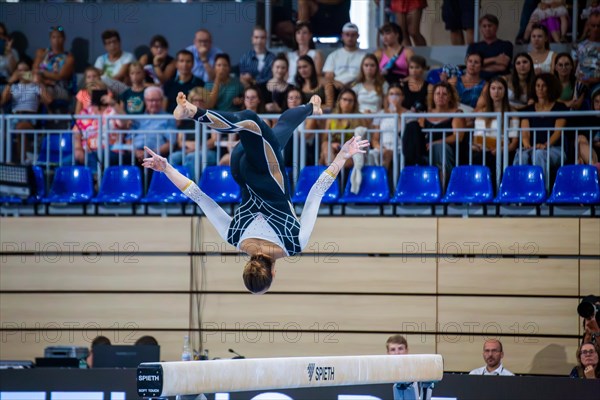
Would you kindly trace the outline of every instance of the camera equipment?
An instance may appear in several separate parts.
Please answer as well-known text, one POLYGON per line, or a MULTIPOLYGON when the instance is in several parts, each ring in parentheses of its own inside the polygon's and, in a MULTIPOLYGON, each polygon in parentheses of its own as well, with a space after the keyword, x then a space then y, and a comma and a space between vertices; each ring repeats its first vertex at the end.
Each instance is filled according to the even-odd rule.
POLYGON ((600 302, 600 297, 592 295, 588 295, 582 299, 582 302, 577 306, 577 311, 580 316, 585 319, 589 319, 595 315, 596 320, 600 325, 600 312, 598 304, 595 304, 600 302))
POLYGON ((108 92, 105 88, 101 90, 92 90, 91 100, 91 104, 96 106, 100 106, 103 104, 102 101, 102 97, 108 94, 108 92))

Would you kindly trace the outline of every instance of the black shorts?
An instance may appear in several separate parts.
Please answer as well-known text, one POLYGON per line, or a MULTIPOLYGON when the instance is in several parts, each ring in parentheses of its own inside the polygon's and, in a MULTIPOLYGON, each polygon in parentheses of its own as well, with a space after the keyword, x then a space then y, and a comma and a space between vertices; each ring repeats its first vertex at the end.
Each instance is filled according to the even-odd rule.
POLYGON ((442 18, 445 23, 445 29, 447 30, 454 31, 470 29, 474 28, 474 0, 444 0, 442 6, 442 18))

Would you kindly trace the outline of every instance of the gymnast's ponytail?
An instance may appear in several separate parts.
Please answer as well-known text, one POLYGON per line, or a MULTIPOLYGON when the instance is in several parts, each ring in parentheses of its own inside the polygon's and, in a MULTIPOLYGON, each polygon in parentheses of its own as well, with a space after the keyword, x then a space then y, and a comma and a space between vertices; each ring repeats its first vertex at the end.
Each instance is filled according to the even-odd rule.
POLYGON ((274 263, 274 260, 264 254, 257 254, 252 256, 244 268, 243 275, 243 280, 246 287, 250 292, 257 294, 261 294, 265 292, 270 288, 273 278, 272 268, 274 263))

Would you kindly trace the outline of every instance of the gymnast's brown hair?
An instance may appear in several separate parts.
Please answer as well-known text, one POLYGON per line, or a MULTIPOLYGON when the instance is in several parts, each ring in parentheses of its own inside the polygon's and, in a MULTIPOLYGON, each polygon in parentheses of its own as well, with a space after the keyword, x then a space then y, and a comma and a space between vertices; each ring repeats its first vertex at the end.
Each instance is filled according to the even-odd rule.
POLYGON ((264 254, 260 253, 252 256, 244 268, 243 275, 243 280, 246 287, 250 292, 257 294, 261 294, 267 291, 270 287, 273 279, 273 275, 272 271, 274 262, 272 258, 264 254))

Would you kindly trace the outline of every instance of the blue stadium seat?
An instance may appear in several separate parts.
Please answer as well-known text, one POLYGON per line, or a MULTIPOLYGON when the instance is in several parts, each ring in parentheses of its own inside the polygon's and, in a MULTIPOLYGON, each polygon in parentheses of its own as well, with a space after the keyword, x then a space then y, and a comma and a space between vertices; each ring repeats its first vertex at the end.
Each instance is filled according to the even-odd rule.
POLYGON ((543 171, 541 167, 532 165, 521 165, 517 166, 508 166, 504 171, 498 194, 494 201, 495 203, 506 204, 542 204, 546 197, 546 191, 543 176, 543 171))
POLYGON ((61 148, 62 150, 62 154, 63 164, 71 162, 73 150, 72 147, 72 133, 65 133, 63 134, 52 134, 46 135, 42 142, 42 143, 37 162, 41 164, 59 164, 61 155, 61 148))
POLYGON ((139 167, 135 166, 111 166, 106 169, 104 173, 98 195, 92 199, 92 203, 134 203, 139 201, 142 196, 142 179, 139 167))
POLYGON ((230 166, 208 166, 204 168, 199 184, 200 189, 216 202, 218 203, 227 204, 238 203, 241 199, 241 192, 239 186, 232 176, 230 166))
POLYGON ((566 165, 559 168, 552 192, 551 196, 547 200, 547 204, 600 204, 600 189, 598 171, 595 166, 589 165, 566 165))
MULTIPOLYGON (((326 170, 327 166, 306 166, 301 171, 298 177, 298 179, 292 198, 292 203, 305 203, 310 190, 321 174, 326 170)), ((339 198, 339 184, 337 178, 325 193, 322 199, 322 204, 333 204, 337 202, 339 198)))
MULTIPOLYGON (((141 199, 140 202, 145 204, 154 203, 187 203, 189 200, 168 178, 163 172, 154 172, 152 176, 151 183, 146 196, 141 199)), ((189 178, 189 174, 187 170, 184 166, 174 166, 178 171, 189 178)))
POLYGON ((54 179, 49 193, 47 197, 42 198, 42 203, 87 203, 93 198, 93 183, 92 174, 89 168, 82 166, 65 166, 56 168, 54 179))
POLYGON ((493 192, 490 169, 487 166, 473 165, 467 166, 458 166, 453 168, 447 190, 445 195, 442 199, 442 203, 490 203, 493 199, 493 192))
POLYGON ((408 166, 403 169, 400 176, 394 197, 389 202, 396 204, 419 203, 431 204, 438 203, 441 197, 441 188, 439 176, 439 170, 433 166, 408 166))
MULTIPOLYGON (((385 168, 381 166, 366 166, 362 168, 362 183, 358 194, 354 194, 350 191, 351 187, 351 183, 349 178, 343 195, 338 201, 343 204, 354 203, 384 204, 388 202, 390 197, 390 193, 387 176, 387 172, 385 168)), ((351 170, 348 176, 351 176, 352 172, 351 170)))

